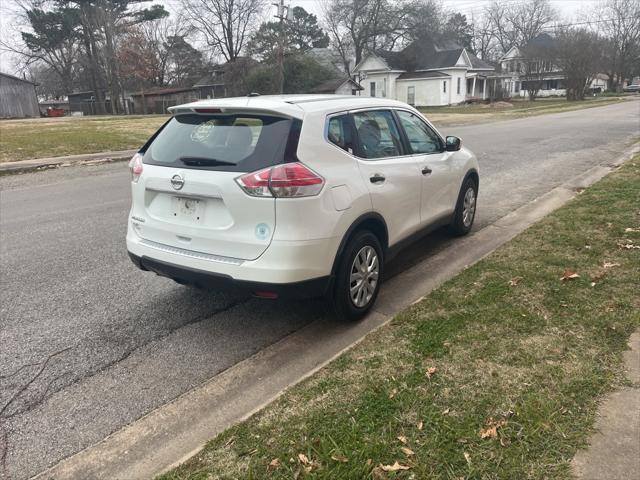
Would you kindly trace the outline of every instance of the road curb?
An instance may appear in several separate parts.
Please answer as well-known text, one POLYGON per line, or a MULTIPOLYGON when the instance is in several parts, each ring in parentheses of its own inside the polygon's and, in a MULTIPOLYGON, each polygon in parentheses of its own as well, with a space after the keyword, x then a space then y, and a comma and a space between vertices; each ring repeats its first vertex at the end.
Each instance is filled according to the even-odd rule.
POLYGON ((0 163, 0 176, 17 174, 21 174, 63 167, 79 165, 97 165, 107 163, 129 160, 138 150, 125 150, 123 151, 104 152, 89 154, 74 155, 68 156, 25 160, 13 162, 6 162, 0 163))
POLYGON ((585 188, 591 185, 640 152, 640 144, 635 144, 621 156, 590 169, 515 210, 487 227, 457 241, 455 248, 447 248, 390 279, 381 292, 374 312, 361 322, 354 324, 334 322, 314 322, 231 367, 208 381, 108 436, 100 442, 77 453, 34 477, 40 480, 53 478, 58 479, 149 478, 174 467, 202 449, 206 441, 233 425, 247 418, 278 398, 285 390, 310 376, 361 341, 368 334, 387 324, 396 313, 419 300, 444 282, 488 255, 544 217, 577 196, 585 188))

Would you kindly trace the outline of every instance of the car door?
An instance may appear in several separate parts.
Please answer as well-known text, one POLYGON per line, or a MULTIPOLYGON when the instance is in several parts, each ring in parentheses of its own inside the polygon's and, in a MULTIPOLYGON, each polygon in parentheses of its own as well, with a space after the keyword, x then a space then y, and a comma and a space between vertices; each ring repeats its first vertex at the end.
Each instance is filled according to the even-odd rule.
POLYGON ((417 159, 407 152, 394 115, 390 109, 373 109, 351 112, 351 116, 355 135, 355 154, 358 158, 360 172, 369 190, 374 210, 382 215, 387 223, 389 246, 407 237, 418 229, 420 224, 420 201, 421 175, 417 159))
POLYGON ((453 152, 446 152, 444 142, 434 130, 415 113, 404 110, 395 110, 398 120, 414 159, 418 162, 419 166, 421 187, 420 202, 420 225, 425 227, 451 213, 455 207, 455 198, 457 194, 456 178, 453 163, 450 158, 453 152))

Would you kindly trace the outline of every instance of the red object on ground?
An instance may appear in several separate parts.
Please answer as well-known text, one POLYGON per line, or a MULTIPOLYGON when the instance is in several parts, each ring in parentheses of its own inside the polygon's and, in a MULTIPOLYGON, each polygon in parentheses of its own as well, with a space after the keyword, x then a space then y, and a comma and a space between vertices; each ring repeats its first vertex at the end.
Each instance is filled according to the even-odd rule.
POLYGON ((64 109, 60 108, 56 108, 50 107, 48 108, 47 109, 47 116, 50 117, 60 117, 64 116, 64 109))

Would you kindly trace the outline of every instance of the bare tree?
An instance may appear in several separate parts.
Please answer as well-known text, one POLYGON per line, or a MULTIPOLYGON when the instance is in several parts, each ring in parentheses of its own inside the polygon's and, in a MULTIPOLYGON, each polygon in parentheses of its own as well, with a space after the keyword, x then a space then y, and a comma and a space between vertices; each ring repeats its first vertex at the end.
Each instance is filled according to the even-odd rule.
POLYGON ((607 0, 596 6, 593 16, 597 23, 593 22, 598 28, 599 32, 605 39, 608 60, 605 68, 609 76, 609 88, 621 91, 624 79, 628 78, 634 69, 634 63, 638 63, 640 56, 640 0, 607 0))
POLYGON ((226 61, 231 62, 235 61, 240 55, 250 34, 256 26, 257 21, 265 6, 264 0, 181 0, 185 16, 194 29, 198 31, 207 45, 223 56, 226 61))
POLYGON ((567 100, 584 100, 585 93, 595 76, 601 70, 604 57, 602 42, 595 33, 583 28, 577 29, 562 28, 556 32, 554 55, 556 65, 565 73, 567 100))
POLYGON ((496 31, 495 27, 487 15, 480 15, 476 17, 472 17, 472 25, 473 31, 472 44, 475 54, 479 57, 485 60, 490 60, 494 59, 497 45, 496 36, 496 31))
POLYGON ((408 9, 391 4, 388 0, 332 0, 325 6, 324 18, 333 46, 339 53, 343 60, 345 71, 349 71, 350 58, 353 54, 356 64, 362 60, 364 53, 368 50, 375 50, 379 48, 392 48, 398 39, 402 37, 401 28, 406 15, 408 15, 408 9))
POLYGON ((539 92, 542 88, 545 74, 549 73, 553 69, 554 53, 554 48, 550 45, 530 44, 520 48, 520 50, 523 60, 521 63, 523 69, 521 78, 523 82, 521 87, 526 90, 531 101, 535 101, 539 92))
POLYGON ((523 46, 552 24, 557 17, 557 13, 551 6, 548 0, 523 0, 517 3, 507 3, 495 1, 487 8, 485 13, 503 53, 507 52, 513 46, 523 46))

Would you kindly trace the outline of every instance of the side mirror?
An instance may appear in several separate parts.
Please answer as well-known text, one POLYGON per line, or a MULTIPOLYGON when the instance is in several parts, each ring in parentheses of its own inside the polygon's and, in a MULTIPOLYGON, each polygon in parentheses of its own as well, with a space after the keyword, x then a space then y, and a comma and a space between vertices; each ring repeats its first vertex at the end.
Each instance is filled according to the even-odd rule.
POLYGON ((460 150, 461 146, 461 142, 460 138, 453 136, 447 136, 446 139, 446 151, 456 151, 460 150))

